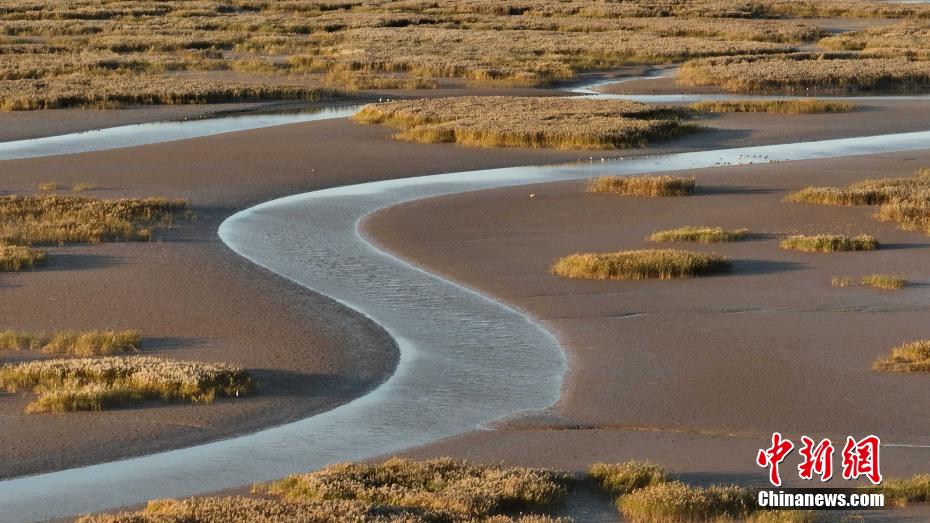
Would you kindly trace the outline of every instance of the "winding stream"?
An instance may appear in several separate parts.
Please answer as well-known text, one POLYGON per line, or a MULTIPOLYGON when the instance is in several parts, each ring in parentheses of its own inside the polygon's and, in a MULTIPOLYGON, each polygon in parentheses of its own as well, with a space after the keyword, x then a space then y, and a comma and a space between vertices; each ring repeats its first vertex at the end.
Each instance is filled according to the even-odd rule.
POLYGON ((509 168, 443 174, 360 184, 321 190, 268 202, 235 214, 223 223, 218 234, 231 249, 254 262, 362 313, 380 325, 396 340, 402 354, 396 373, 373 392, 326 413, 256 433, 217 442, 98 465, 0 481, 0 520, 12 522, 38 520, 135 504, 152 498, 184 496, 277 478, 290 473, 312 470, 328 463, 369 458, 469 431, 506 415, 546 409, 557 400, 566 363, 557 341, 540 325, 517 310, 413 266, 372 245, 359 231, 360 221, 379 209, 423 198, 509 186, 585 178, 606 173, 623 174, 706 168, 723 164, 827 158, 924 149, 930 149, 930 131, 878 136, 650 156, 609 162, 509 168))

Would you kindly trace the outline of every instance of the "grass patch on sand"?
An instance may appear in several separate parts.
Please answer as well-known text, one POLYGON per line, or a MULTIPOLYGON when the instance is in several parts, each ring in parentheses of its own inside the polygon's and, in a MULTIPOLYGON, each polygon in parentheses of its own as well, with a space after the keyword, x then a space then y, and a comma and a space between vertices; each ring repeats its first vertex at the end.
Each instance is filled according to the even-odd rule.
POLYGON ((452 143, 483 147, 526 147, 572 149, 607 149, 644 146, 648 142, 672 138, 689 129, 679 122, 688 115, 683 111, 618 100, 607 101, 568 97, 537 97, 488 96, 394 101, 367 105, 353 117, 356 121, 375 124, 386 124, 399 129, 395 137, 402 140, 426 143, 452 143))
POLYGON ((154 231, 161 228, 170 228, 177 219, 189 219, 192 215, 189 201, 155 197, 115 199, 101 199, 73 196, 49 196, 0 196, 0 241, 18 245, 78 243, 84 242, 97 243, 108 241, 147 241, 152 239, 154 231))
POLYGON ((898 275, 888 274, 873 274, 864 276, 861 280, 861 284, 865 286, 886 290, 900 290, 908 284, 906 278, 898 275))
POLYGON ((624 495, 617 500, 618 507, 625 517, 635 522, 719 521, 784 522, 813 522, 813 514, 805 511, 776 511, 758 510, 755 497, 750 489, 733 485, 728 486, 692 487, 676 481, 651 485, 624 495))
POLYGON ((10 330, 0 331, 0 350, 40 350, 47 353, 84 357, 116 354, 134 351, 140 347, 142 339, 140 331, 132 330, 117 331, 109 330, 105 331, 97 330, 80 332, 74 331, 61 332, 53 335, 35 334, 10 330))
POLYGON ((700 102, 690 105, 691 109, 702 112, 717 113, 768 113, 792 115, 801 114, 845 113, 855 111, 858 107, 851 103, 806 99, 801 100, 751 100, 717 101, 700 102))
POLYGON ((832 205, 863 206, 880 206, 875 217, 881 221, 895 222, 903 230, 921 231, 930 235, 930 169, 921 169, 912 177, 873 179, 861 181, 845 187, 809 187, 786 196, 786 201, 793 202, 832 205))
POLYGON ((29 247, 12 245, 6 245, 0 241, 0 272, 13 272, 27 269, 31 269, 45 262, 47 258, 46 253, 29 247))
POLYGON ((668 481, 668 475, 664 468, 648 462, 630 461, 616 464, 597 463, 590 466, 587 471, 588 475, 601 489, 614 495, 624 495, 636 490, 668 481))
POLYGON ((374 505, 433 511, 446 514, 450 520, 482 518, 502 512, 515 512, 542 508, 563 501, 571 475, 546 470, 492 465, 477 465, 464 460, 443 458, 421 461, 397 458, 392 458, 384 462, 375 464, 353 463, 330 465, 317 472, 293 476, 264 485, 255 485, 253 492, 278 496, 290 501, 319 501, 339 499, 351 499, 374 505))
POLYGON ((27 412, 64 412, 98 410, 150 400, 175 401, 187 401, 195 403, 212 403, 216 397, 239 396, 253 391, 254 385, 249 374, 241 368, 233 365, 174 360, 143 356, 43 360, 0 366, 0 388, 9 392, 32 391, 38 397, 27 406, 27 412))
MULTIPOLYGON (((918 474, 909 478, 903 479, 885 479, 880 486, 874 489, 885 495, 886 498, 898 506, 905 506, 911 503, 923 503, 930 502, 930 474, 918 474)), ((927 348, 928 362, 930 362, 930 347, 927 348)), ((930 370, 929 364, 926 370, 930 370)), ((926 342, 929 346, 930 342, 926 342)))
POLYGON ((650 235, 648 239, 653 242, 686 242, 709 243, 731 242, 742 240, 748 237, 749 233, 748 229, 727 229, 720 227, 698 226, 687 226, 669 230, 658 231, 650 235))
POLYGON ((833 277, 831 281, 831 286, 838 288, 845 288, 849 287, 853 285, 852 279, 848 277, 843 276, 841 277, 833 277))
POLYGON ((43 182, 38 184, 37 185, 37 189, 41 191, 56 191, 62 189, 63 187, 62 185, 56 182, 43 182))
POLYGON ((806 252, 824 252, 871 251, 878 248, 878 243, 873 236, 863 234, 852 237, 842 235, 822 234, 809 236, 805 235, 798 235, 790 236, 781 241, 780 248, 787 250, 796 250, 806 252))
POLYGON ((873 364, 873 369, 878 371, 901 372, 930 372, 930 340, 922 340, 907 343, 892 349, 890 356, 878 358, 873 364))
POLYGON ((569 278, 604 279, 637 280, 644 279, 669 279, 686 278, 724 271, 730 267, 730 263, 725 257, 714 254, 668 249, 651 249, 649 250, 634 250, 600 254, 590 253, 577 253, 559 259, 551 268, 551 272, 556 275, 569 278))
POLYGON ((796 92, 821 89, 844 92, 873 89, 909 90, 930 88, 930 71, 925 62, 904 56, 887 56, 881 57, 842 53, 805 53, 720 57, 692 60, 682 66, 676 82, 685 86, 719 86, 731 92, 771 92, 775 91, 796 92))
POLYGON ((631 196, 656 197, 689 196, 694 193, 696 186, 695 178, 691 177, 661 176, 648 176, 603 176, 591 179, 588 183, 586 188, 587 192, 598 193, 610 193, 631 196))

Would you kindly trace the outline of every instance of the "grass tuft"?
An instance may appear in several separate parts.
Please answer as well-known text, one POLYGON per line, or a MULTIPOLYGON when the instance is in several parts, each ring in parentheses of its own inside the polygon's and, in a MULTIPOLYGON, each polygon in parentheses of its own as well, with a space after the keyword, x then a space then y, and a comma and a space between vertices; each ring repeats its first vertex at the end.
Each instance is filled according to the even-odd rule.
POLYGON ((26 269, 31 269, 45 262, 47 258, 46 253, 29 247, 10 245, 6 245, 0 242, 0 272, 11 272, 20 271, 26 269))
POLYGON ((897 223, 901 229, 920 231, 930 234, 930 178, 926 169, 922 169, 913 177, 866 180, 852 184, 846 187, 809 187, 789 195, 785 201, 817 204, 863 206, 880 206, 875 216, 879 220, 897 223))
POLYGON ((850 287, 853 284, 851 278, 843 276, 843 277, 833 277, 831 283, 833 287, 842 288, 850 287))
POLYGON ((885 495, 886 499, 898 506, 905 506, 910 503, 923 503, 930 502, 930 474, 918 474, 906 479, 887 479, 882 482, 881 486, 875 489, 885 495))
POLYGON ((164 359, 147 356, 43 360, 0 366, 0 388, 9 392, 32 391, 37 395, 37 399, 27 406, 27 412, 63 412, 97 410, 149 400, 176 401, 187 401, 195 403, 212 403, 216 396, 238 396, 252 392, 254 385, 249 374, 238 366, 164 359))
POLYGON ((589 476, 605 491, 614 495, 624 495, 636 490, 668 481, 668 475, 664 468, 648 462, 631 461, 617 464, 596 463, 590 466, 587 471, 589 476))
POLYGON ((62 189, 62 185, 56 182, 43 182, 36 185, 39 191, 56 191, 62 189))
POLYGON ((747 238, 749 234, 748 229, 725 229, 721 227, 697 226, 686 226, 680 228, 655 232, 647 238, 653 242, 686 242, 709 243, 729 242, 738 241, 747 238))
POLYGON ((907 343, 892 349, 890 356, 877 359, 873 364, 873 369, 878 371, 899 372, 930 372, 930 340, 921 340, 907 343))
POLYGON ((630 493, 618 499, 618 506, 624 516, 634 521, 658 522, 663 521, 706 521, 720 519, 736 519, 745 518, 756 508, 755 499, 748 490, 737 486, 699 488, 687 486, 679 481, 656 484, 630 493))
POLYGON ((141 333, 135 330, 115 331, 111 330, 105 331, 98 330, 81 332, 69 331, 58 333, 50 336, 9 330, 0 332, 0 350, 41 350, 47 353, 84 357, 123 353, 137 350, 141 344, 141 333))
POLYGON ((637 280, 642 279, 668 279, 685 278, 723 271, 730 268, 728 259, 720 255, 669 249, 635 250, 601 254, 585 253, 577 253, 559 259, 551 268, 551 272, 555 275, 572 278, 637 280))
POLYGON ((871 235, 860 235, 853 237, 838 235, 823 234, 811 236, 799 235, 786 237, 780 244, 780 248, 787 250, 797 250, 805 252, 822 252, 871 251, 878 248, 878 242, 871 235))
POLYGON ((888 274, 872 274, 864 276, 861 280, 861 284, 865 286, 886 290, 897 290, 901 289, 907 285, 907 279, 901 276, 888 274))
POLYGON ((106 241, 146 241, 152 239, 154 230, 161 228, 170 228, 177 219, 189 219, 192 215, 189 202, 156 197, 124 199, 101 199, 73 196, 51 196, 0 196, 0 241, 18 245, 77 243, 83 242, 98 243, 106 241))
POLYGON ((96 189, 95 186, 89 183, 77 183, 72 186, 72 192, 82 192, 96 189))
POLYGON ((350 463, 331 465, 317 472, 293 476, 265 485, 255 485, 253 492, 280 496, 289 501, 319 501, 337 499, 350 499, 377 505, 387 505, 407 509, 420 509, 444 513, 454 520, 481 518, 504 511, 513 512, 539 508, 564 500, 571 475, 538 469, 506 467, 495 465, 476 465, 464 460, 447 458, 419 461, 397 458, 392 458, 379 464, 350 463))
POLYGON ((690 105, 691 109, 702 112, 715 113, 770 113, 790 115, 803 114, 843 113, 857 111, 857 106, 851 103, 827 101, 810 99, 800 100, 745 100, 700 102, 690 105))
POLYGON ((612 193, 633 196, 656 197, 687 196, 693 194, 697 183, 693 177, 655 176, 602 176, 590 180, 587 185, 587 191, 594 193, 612 193))

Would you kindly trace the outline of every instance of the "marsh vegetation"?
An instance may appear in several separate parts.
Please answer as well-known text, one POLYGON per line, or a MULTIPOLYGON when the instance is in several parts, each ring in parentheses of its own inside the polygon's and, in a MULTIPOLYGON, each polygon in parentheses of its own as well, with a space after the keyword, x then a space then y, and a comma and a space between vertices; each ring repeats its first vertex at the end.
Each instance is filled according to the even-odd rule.
POLYGON ((855 111, 858 107, 852 103, 807 99, 801 100, 744 100, 699 102, 689 105, 691 109, 701 112, 714 113, 768 113, 792 115, 801 114, 845 113, 855 111))
POLYGON ((146 198, 100 199, 86 197, 49 195, 37 196, 12 196, 0 196, 0 241, 15 245, 50 245, 72 243, 97 243, 109 241, 147 241, 152 239, 156 230, 170 227, 178 220, 187 219, 192 216, 189 201, 154 197, 146 198))
POLYGON ((878 210, 874 215, 877 220, 895 223, 904 230, 920 231, 930 235, 930 169, 919 169, 914 177, 870 179, 857 182, 845 187, 809 187, 791 194, 785 200, 791 202, 833 205, 858 206, 878 206, 878 210))
POLYGON ((660 176, 645 175, 643 176, 603 176, 591 179, 586 186, 587 191, 593 193, 611 193, 630 196, 655 197, 686 196, 691 195, 695 192, 696 182, 695 177, 681 177, 664 175, 660 176))
POLYGON ((118 354, 135 351, 141 346, 142 338, 140 331, 131 330, 117 331, 112 330, 68 331, 51 334, 39 334, 20 331, 7 330, 0 332, 0 351, 7 350, 19 351, 28 350, 41 351, 47 353, 83 357, 118 354))
POLYGON ((198 403, 212 403, 216 397, 224 397, 246 395, 253 391, 254 385, 248 372, 234 365, 165 359, 148 356, 112 356, 100 358, 56 359, 0 365, 0 388, 9 392, 33 392, 37 398, 26 406, 30 413, 99 410, 150 400, 183 401, 198 403))
POLYGON ((728 229, 721 227, 699 226, 685 226, 680 228, 658 231, 650 235, 648 239, 653 242, 684 242, 713 243, 730 242, 743 240, 749 237, 749 230, 744 228, 736 229, 728 229))
POLYGON ((488 96, 409 100, 366 105, 353 118, 359 122, 390 125, 400 130, 394 136, 403 140, 427 143, 449 143, 485 147, 544 147, 568 149, 603 149, 640 147, 650 142, 671 138, 691 129, 680 122, 688 114, 678 110, 619 100, 612 101, 557 97, 488 96))
POLYGON ((851 237, 845 235, 827 234, 817 235, 793 235, 782 240, 779 245, 784 250, 796 250, 804 252, 821 252, 825 253, 855 251, 871 251, 877 249, 879 245, 874 237, 864 234, 851 237))
MULTIPOLYGON (((881 357, 874 362, 873 366, 874 370, 896 372, 930 372, 930 340, 922 340, 907 343, 892 349, 890 355, 886 357, 881 357)), ((923 483, 924 487, 924 497, 930 490, 930 480, 925 479, 923 483)), ((907 490, 902 487, 902 491, 907 490)))
POLYGON ((25 246, 7 245, 0 241, 0 272, 11 272, 32 269, 46 261, 47 255, 45 252, 25 246))
POLYGON ((576 253, 557 260, 551 267, 551 271, 554 275, 570 278, 634 280, 647 279, 670 279, 687 278, 721 272, 729 269, 731 264, 726 257, 715 254, 669 249, 652 249, 622 251, 610 253, 576 253))

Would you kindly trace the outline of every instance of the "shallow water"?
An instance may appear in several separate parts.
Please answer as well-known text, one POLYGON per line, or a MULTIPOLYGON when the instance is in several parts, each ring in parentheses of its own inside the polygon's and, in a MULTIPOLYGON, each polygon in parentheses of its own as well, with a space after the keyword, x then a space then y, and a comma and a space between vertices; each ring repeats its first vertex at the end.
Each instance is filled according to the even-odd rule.
POLYGON ((556 340, 543 328, 518 311, 421 270, 374 247, 358 231, 359 222, 378 209, 421 198, 515 185, 586 178, 591 176, 705 168, 720 165, 837 157, 930 148, 930 131, 869 137, 652 156, 604 162, 482 170, 377 182, 329 189, 278 199, 235 214, 222 224, 219 235, 233 250, 256 263, 361 312, 382 326, 396 341, 402 355, 396 373, 373 392, 334 410, 300 421, 219 442, 76 469, 0 481, 0 521, 30 521, 103 510, 160 497, 184 496, 278 478, 289 473, 311 470, 328 463, 369 458, 475 429, 500 417, 547 408, 557 400, 566 360, 556 340))
POLYGON ((119 126, 55 136, 5 142, 0 142, 0 160, 7 160, 69 154, 150 144, 188 139, 238 131, 351 116, 362 106, 354 104, 344 106, 228 114, 209 118, 156 122, 119 126))

